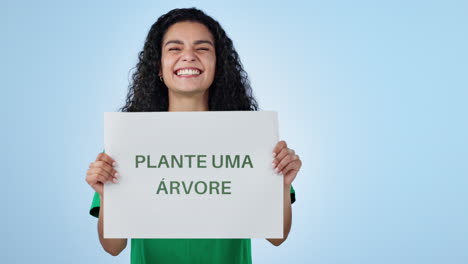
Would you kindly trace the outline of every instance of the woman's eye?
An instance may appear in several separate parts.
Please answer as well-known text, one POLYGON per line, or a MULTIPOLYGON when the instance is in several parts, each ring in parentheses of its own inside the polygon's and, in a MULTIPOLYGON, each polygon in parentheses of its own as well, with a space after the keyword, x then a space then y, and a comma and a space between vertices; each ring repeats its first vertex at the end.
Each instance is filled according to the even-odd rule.
POLYGON ((210 49, 206 48, 200 48, 197 50, 202 50, 206 51, 210 49))
POLYGON ((170 48, 169 51, 176 50, 181 50, 178 48, 170 48))

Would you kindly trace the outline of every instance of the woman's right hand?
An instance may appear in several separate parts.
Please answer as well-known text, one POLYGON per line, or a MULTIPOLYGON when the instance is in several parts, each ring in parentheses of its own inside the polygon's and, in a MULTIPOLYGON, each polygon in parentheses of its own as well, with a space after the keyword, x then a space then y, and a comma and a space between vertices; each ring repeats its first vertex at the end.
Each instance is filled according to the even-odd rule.
POLYGON ((115 161, 109 156, 104 153, 99 153, 95 161, 91 163, 87 172, 86 180, 89 185, 102 197, 103 193, 103 187, 106 182, 110 181, 117 184, 118 180, 119 174, 114 168, 116 165, 115 161))

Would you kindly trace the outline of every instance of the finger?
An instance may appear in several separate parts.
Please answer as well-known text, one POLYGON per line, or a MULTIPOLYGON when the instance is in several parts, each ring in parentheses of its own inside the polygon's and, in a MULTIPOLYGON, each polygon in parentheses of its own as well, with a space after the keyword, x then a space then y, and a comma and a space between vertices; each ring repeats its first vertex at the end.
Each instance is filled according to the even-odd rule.
POLYGON ((285 149, 282 149, 274 159, 273 162, 276 165, 275 168, 279 163, 288 153, 288 148, 283 148, 285 149))
POLYGON ((291 152, 288 151, 288 153, 278 164, 276 168, 277 172, 279 172, 283 171, 284 168, 289 165, 289 163, 297 159, 297 157, 296 155, 292 155, 291 152))
POLYGON ((285 141, 283 140, 281 141, 279 141, 276 145, 273 151, 273 156, 275 157, 279 154, 282 149, 287 147, 287 145, 285 141))
POLYGON ((94 173, 89 173, 88 171, 87 175, 86 180, 89 185, 92 186, 99 182, 103 183, 107 182, 108 178, 111 178, 103 175, 94 173))
POLYGON ((101 175, 97 175, 96 180, 101 183, 104 184, 109 181, 109 179, 112 177, 108 177, 108 178, 101 175))
POLYGON ((117 171, 111 166, 107 163, 103 161, 97 161, 93 163, 92 168, 101 168, 108 172, 109 174, 114 175, 117 171))
POLYGON ((88 171, 86 178, 85 179, 87 183, 91 186, 96 182, 94 181, 88 171))
POLYGON ((103 169, 101 168, 92 168, 88 170, 88 173, 91 175, 100 175, 106 178, 106 179, 110 177, 113 177, 113 175, 112 175, 103 169))
POLYGON ((288 155, 294 152, 288 148, 284 148, 284 150, 283 148, 274 160, 273 163, 275 164, 274 167, 276 168, 281 161, 288 155))
MULTIPOLYGON (((88 184, 92 187, 100 183, 100 184, 104 184, 110 181, 110 182, 117 183, 118 181, 116 178, 112 177, 107 177, 103 175, 90 173, 89 175, 88 173, 87 180, 88 184)), ((95 190, 97 191, 96 188, 95 190)))
POLYGON ((299 170, 301 166, 301 161, 298 159, 291 161, 290 163, 281 170, 281 174, 286 175, 291 172, 289 171, 295 170, 299 171, 299 170))
POLYGON ((108 155, 105 153, 99 153, 96 159, 96 161, 103 161, 107 163, 111 166, 115 166, 116 165, 114 160, 108 155))
POLYGON ((106 171, 99 167, 96 168, 93 168, 88 170, 87 174, 89 175, 96 174, 96 173, 101 175, 107 178, 107 181, 111 180, 115 183, 119 181, 118 180, 120 176, 120 174, 114 170, 113 174, 106 171))

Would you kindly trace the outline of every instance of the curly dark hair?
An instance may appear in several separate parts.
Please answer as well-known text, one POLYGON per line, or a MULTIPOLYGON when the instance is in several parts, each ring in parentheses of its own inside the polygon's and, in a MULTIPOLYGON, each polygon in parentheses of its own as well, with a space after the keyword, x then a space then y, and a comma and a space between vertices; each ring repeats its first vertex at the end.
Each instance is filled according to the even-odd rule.
POLYGON ((143 112, 168 111, 169 104, 168 93, 168 89, 164 83, 159 79, 158 73, 161 67, 162 41, 164 35, 169 27, 175 23, 187 21, 198 22, 206 26, 214 37, 215 44, 216 60, 215 76, 213 82, 209 88, 208 109, 212 111, 258 110, 258 105, 256 100, 253 95, 249 80, 247 74, 244 70, 237 52, 235 51, 232 40, 228 37, 219 23, 202 11, 195 8, 185 8, 181 9, 174 9, 163 15, 152 25, 145 42, 143 50, 139 54, 139 61, 136 66, 136 70, 133 74, 125 104, 120 110, 124 112, 143 112))

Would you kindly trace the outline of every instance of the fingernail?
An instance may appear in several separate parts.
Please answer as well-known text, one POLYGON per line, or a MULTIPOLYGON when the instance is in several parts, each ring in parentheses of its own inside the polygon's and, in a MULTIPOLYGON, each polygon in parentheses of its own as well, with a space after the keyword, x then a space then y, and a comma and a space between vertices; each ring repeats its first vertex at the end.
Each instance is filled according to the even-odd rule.
POLYGON ((115 166, 117 165, 115 161, 112 163, 112 166, 116 167, 115 166))
POLYGON ((274 169, 276 166, 276 165, 273 161, 272 166, 274 169))
POLYGON ((117 171, 114 175, 115 178, 118 178, 120 176, 118 172, 117 171))
POLYGON ((278 173, 279 171, 279 169, 277 168, 275 168, 275 172, 278 173))
POLYGON ((274 152, 272 153, 273 157, 276 157, 276 153, 274 152))
POLYGON ((114 183, 118 183, 119 182, 117 178, 113 178, 113 181, 114 183))

